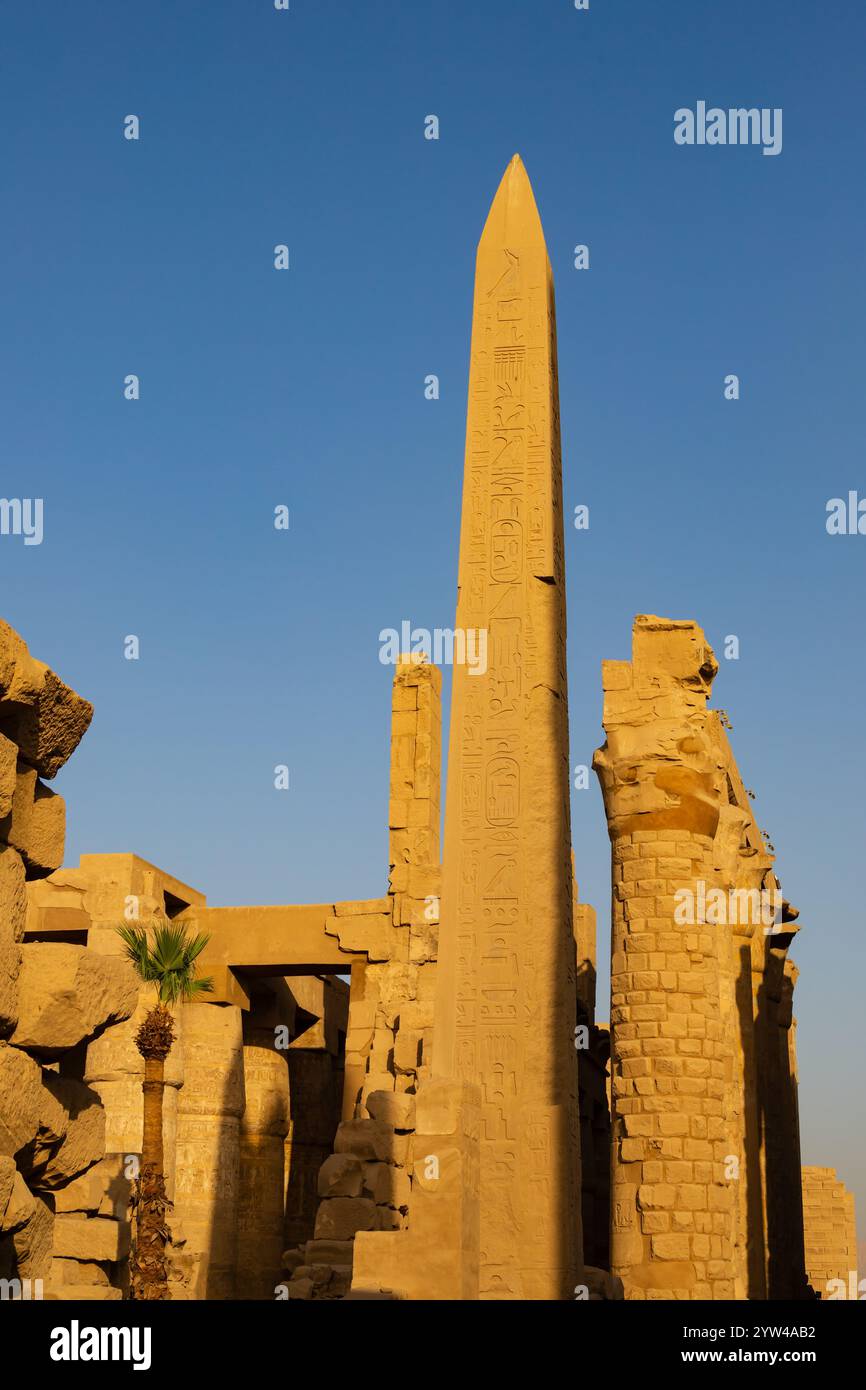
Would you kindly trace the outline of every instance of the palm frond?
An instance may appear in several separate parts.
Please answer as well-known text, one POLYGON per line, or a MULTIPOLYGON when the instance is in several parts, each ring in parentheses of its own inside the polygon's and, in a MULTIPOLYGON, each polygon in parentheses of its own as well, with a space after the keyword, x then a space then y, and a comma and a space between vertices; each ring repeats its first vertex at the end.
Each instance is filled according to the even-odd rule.
POLYGON ((140 924, 122 924, 115 928, 125 947, 125 953, 143 982, 157 984, 159 1001, 162 1005, 171 1005, 213 991, 213 979, 196 979, 195 961, 205 948, 209 940, 207 933, 187 934, 188 924, 162 920, 152 925, 152 939, 146 927, 140 924))

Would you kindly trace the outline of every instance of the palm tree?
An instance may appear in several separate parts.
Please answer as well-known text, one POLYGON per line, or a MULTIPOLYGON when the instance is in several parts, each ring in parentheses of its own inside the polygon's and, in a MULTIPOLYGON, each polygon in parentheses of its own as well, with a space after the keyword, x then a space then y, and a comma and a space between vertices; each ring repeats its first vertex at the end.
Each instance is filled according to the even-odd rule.
POLYGON ((147 928, 139 924, 123 924, 116 929, 125 947, 125 952, 143 983, 156 987, 157 1002, 148 1012, 134 1039, 144 1060, 143 1101, 143 1137, 141 1163, 133 1198, 135 1217, 135 1241, 130 1257, 131 1299, 152 1300, 169 1298, 165 1249, 171 1238, 166 1214, 171 1204, 165 1193, 162 1122, 165 1060, 171 1049, 175 1035, 170 1007, 214 991, 211 978, 197 979, 195 962, 210 938, 204 933, 188 937, 186 925, 160 921, 153 926, 151 940, 147 928))

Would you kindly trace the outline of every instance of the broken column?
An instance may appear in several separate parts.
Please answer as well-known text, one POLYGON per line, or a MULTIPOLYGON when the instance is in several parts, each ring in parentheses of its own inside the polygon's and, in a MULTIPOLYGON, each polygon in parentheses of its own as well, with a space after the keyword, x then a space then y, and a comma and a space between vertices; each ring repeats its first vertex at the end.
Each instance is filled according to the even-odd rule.
POLYGON ((606 743, 594 758, 605 801, 613 856, 611 1015, 613 1151, 611 1260, 629 1298, 766 1298, 765 1172, 760 1117, 761 1044, 756 1035, 752 958, 764 962, 763 889, 769 881, 772 858, 750 812, 718 715, 705 707, 718 666, 701 629, 695 623, 640 616, 635 620, 632 661, 603 663, 606 743))

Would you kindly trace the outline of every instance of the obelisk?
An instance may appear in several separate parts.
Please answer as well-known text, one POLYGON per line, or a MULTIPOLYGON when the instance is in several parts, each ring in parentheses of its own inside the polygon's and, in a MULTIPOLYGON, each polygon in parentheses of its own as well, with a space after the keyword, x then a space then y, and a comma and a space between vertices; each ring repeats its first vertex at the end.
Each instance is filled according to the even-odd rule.
POLYGON ((572 927, 562 490, 554 297, 551 268, 533 192, 521 160, 515 154, 501 181, 479 243, 476 263, 456 628, 487 631, 487 670, 454 665, 433 1050, 433 1078, 451 1079, 478 1095, 478 1297, 489 1299, 573 1298, 581 1260, 579 1203, 580 1173, 575 1027, 575 950, 572 927))

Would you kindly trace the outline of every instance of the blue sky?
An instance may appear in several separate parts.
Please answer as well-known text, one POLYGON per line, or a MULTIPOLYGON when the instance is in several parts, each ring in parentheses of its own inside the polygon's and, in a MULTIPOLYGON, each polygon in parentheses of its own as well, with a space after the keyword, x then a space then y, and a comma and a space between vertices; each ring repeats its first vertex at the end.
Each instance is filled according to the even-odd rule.
MULTIPOLYGON (((97 709, 91 732, 55 784, 69 799, 68 863, 83 851, 136 850, 207 893, 214 904, 376 896, 385 889, 389 670, 378 662, 378 632, 407 618, 425 628, 453 624, 474 247, 506 162, 519 150, 532 179, 556 276, 566 511, 589 505, 590 531, 567 535, 572 762, 588 762, 601 737, 600 660, 629 657, 631 620, 638 611, 698 619, 720 656, 727 633, 740 637, 740 660, 722 660, 713 702, 729 711, 738 762, 776 849, 785 894, 802 908, 797 1001, 804 1161, 836 1165, 866 1212, 866 1158, 860 991, 864 972, 863 584, 866 537, 826 535, 826 500, 866 486, 862 455, 864 149, 863 70, 866 12, 861 4, 593 0, 586 14, 566 0, 439 0, 435 5, 294 0, 287 14, 265 0, 5 7, 2 24, 4 326, 0 380, 1 494, 45 499, 44 544, 0 536, 0 612, 97 709), (674 145, 674 111, 697 104, 783 108, 783 152, 674 145), (274 764, 290 766, 291 791, 273 790, 274 764), (274 244, 290 246, 291 270, 273 270, 274 244), (590 245, 590 271, 573 269, 575 244, 590 245), (140 375, 141 400, 123 400, 126 374, 140 375), (290 507, 290 532, 273 530, 273 507, 290 507), (141 117, 140 141, 123 139, 125 115, 141 117), (139 635, 141 660, 124 661, 123 638, 139 635), (741 399, 723 399, 726 374, 740 375, 741 399), (426 374, 440 375, 441 399, 424 400, 426 374), (440 140, 422 138, 427 114, 440 117, 440 140)), ((610 851, 595 781, 573 797, 575 850, 582 897, 597 904, 606 954, 610 851)))

